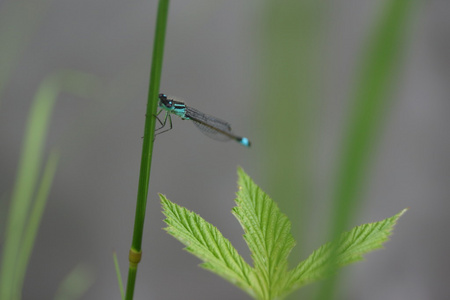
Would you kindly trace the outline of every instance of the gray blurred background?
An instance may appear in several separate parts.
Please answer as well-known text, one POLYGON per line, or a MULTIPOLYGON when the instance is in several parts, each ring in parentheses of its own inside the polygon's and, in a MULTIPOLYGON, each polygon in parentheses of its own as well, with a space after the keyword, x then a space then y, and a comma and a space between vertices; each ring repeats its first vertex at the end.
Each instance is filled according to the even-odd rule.
MULTIPOLYGON (((95 276, 95 283, 81 299, 120 299, 111 252, 117 252, 123 276, 126 280, 133 225, 157 1, 54 0, 50 1, 24 1, 19 14, 25 23, 33 14, 41 14, 19 51, 0 96, 0 224, 3 231, 27 118, 32 100, 41 81, 57 70, 72 69, 98 76, 100 96, 86 99, 62 92, 54 110, 47 146, 60 146, 62 157, 30 263, 22 299, 52 299, 60 281, 77 265, 84 264, 95 276)), ((193 107, 229 121, 237 134, 249 137, 254 145, 249 150, 233 142, 221 143, 205 137, 189 122, 174 118, 173 130, 156 138, 143 243, 143 258, 138 271, 135 299, 250 299, 245 293, 218 277, 198 267, 199 260, 182 250, 182 245, 162 230, 164 223, 157 193, 163 193, 171 200, 196 212, 219 228, 248 261, 249 255, 239 224, 231 214, 236 190, 236 167, 241 166, 276 202, 282 198, 267 172, 266 163, 276 164, 282 153, 272 152, 266 131, 276 129, 285 146, 297 142, 296 131, 276 125, 274 121, 291 109, 289 91, 282 91, 273 108, 263 113, 266 104, 260 100, 264 73, 264 35, 268 5, 262 1, 187 0, 171 2, 168 23, 161 92, 180 97, 193 107)), ((445 228, 449 225, 450 136, 448 132, 450 107, 450 1, 419 1, 411 15, 392 103, 374 151, 366 188, 353 226, 386 218, 406 207, 411 208, 400 221, 385 249, 367 255, 366 261, 346 268, 343 274, 341 291, 344 299, 446 299, 448 295, 450 240, 445 228)), ((293 264, 326 241, 322 226, 329 212, 329 187, 348 109, 348 99, 365 43, 382 4, 369 0, 336 0, 324 2, 321 20, 316 26, 321 35, 317 38, 318 82, 320 92, 314 100, 314 115, 302 110, 297 116, 315 116, 311 130, 308 182, 310 218, 303 230, 308 244, 293 250, 293 264)), ((295 211, 280 203, 280 208, 293 219, 293 232, 300 231, 295 211)), ((306 299, 313 286, 293 297, 306 299)), ((1 11, 12 1, 2 0, 0 4, 1 11)), ((296 166, 297 155, 291 155, 292 163, 296 166)))

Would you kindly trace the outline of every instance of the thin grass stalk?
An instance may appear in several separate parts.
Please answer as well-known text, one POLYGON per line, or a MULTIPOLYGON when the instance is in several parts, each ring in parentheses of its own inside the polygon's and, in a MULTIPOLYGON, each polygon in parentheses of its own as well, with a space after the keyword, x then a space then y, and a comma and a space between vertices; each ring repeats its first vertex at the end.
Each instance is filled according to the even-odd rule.
POLYGON ((37 93, 33 102, 29 117, 17 173, 15 183, 12 194, 5 237, 4 250, 2 260, 0 279, 0 299, 13 299, 14 292, 19 288, 17 285, 19 283, 17 270, 19 253, 23 243, 23 237, 29 211, 31 207, 32 197, 38 179, 44 146, 50 120, 59 89, 58 81, 56 76, 49 76, 42 83, 37 93))
POLYGON ((0 299, 15 299, 19 298, 28 261, 37 232, 40 215, 42 215, 46 199, 40 198, 49 192, 50 187, 48 182, 51 169, 56 167, 56 154, 51 154, 48 167, 44 174, 36 199, 38 203, 33 204, 33 195, 35 191, 43 158, 43 151, 52 113, 58 94, 61 90, 66 90, 77 95, 85 96, 89 95, 90 87, 95 80, 91 75, 76 71, 60 70, 44 78, 34 98, 28 119, 24 140, 14 187, 12 193, 5 235, 4 249, 0 273, 0 299))
POLYGON ((158 5, 157 18, 155 32, 152 62, 150 76, 148 98, 141 161, 138 191, 132 243, 129 258, 129 268, 126 295, 127 300, 133 299, 134 290, 138 264, 140 262, 143 231, 145 216, 152 157, 152 153, 154 141, 155 121, 155 116, 157 112, 158 97, 162 70, 163 56, 167 21, 169 5, 169 0, 160 0, 158 5))
MULTIPOLYGON (((334 207, 332 216, 331 239, 335 239, 340 233, 347 229, 358 208, 372 158, 373 151, 380 133, 383 128, 392 100, 390 95, 399 71, 401 56, 411 10, 415 1, 407 0, 388 0, 381 12, 379 21, 369 41, 366 54, 362 66, 354 94, 349 122, 344 141, 338 168, 335 188, 332 197, 334 207)), ((330 267, 329 271, 335 274, 325 281, 318 294, 317 299, 324 300, 331 299, 336 296, 338 273, 330 267)))
POLYGON ((21 292, 26 272, 26 270, 32 251, 33 247, 46 205, 47 201, 56 171, 60 155, 58 150, 54 149, 51 152, 44 168, 43 174, 37 192, 25 231, 23 239, 23 243, 18 254, 18 264, 16 269, 17 279, 16 291, 14 291, 15 299, 21 299, 21 292))
POLYGON ((122 300, 126 299, 125 298, 125 295, 123 286, 123 282, 120 270, 120 268, 116 252, 113 253, 113 258, 116 274, 117 279, 118 281, 118 285, 121 297, 122 300))

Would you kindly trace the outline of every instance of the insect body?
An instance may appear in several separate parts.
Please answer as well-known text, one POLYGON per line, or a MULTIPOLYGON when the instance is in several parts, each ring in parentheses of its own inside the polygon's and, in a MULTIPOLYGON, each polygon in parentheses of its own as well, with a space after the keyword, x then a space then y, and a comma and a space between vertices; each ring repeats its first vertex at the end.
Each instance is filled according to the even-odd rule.
POLYGON ((161 127, 156 130, 158 131, 164 128, 168 119, 170 128, 157 133, 160 134, 169 130, 172 129, 172 125, 171 114, 177 115, 179 117, 184 120, 192 120, 196 126, 198 128, 206 135, 214 139, 224 141, 232 139, 249 148, 251 144, 248 138, 236 136, 232 131, 229 123, 212 116, 203 113, 194 108, 188 106, 183 102, 174 100, 169 98, 164 94, 159 94, 159 105, 160 109, 156 116, 161 126, 161 127), (165 114, 163 122, 158 117, 164 110, 165 114))

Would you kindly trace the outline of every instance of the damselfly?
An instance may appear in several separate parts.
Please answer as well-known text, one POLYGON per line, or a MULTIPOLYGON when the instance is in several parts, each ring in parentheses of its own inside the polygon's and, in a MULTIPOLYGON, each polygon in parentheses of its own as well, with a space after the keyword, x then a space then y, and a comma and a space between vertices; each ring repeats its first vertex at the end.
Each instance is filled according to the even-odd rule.
POLYGON ((217 118, 203 113, 193 108, 188 106, 183 102, 168 98, 166 94, 159 94, 159 105, 160 109, 155 117, 162 126, 155 130, 158 131, 165 127, 168 119, 170 128, 157 133, 157 135, 172 129, 172 124, 171 113, 179 117, 184 120, 192 120, 198 129, 208 136, 214 139, 224 141, 232 139, 247 147, 250 147, 251 143, 246 137, 241 137, 237 136, 232 132, 230 124, 217 118), (164 111, 165 113, 164 120, 162 121, 157 117, 164 111))

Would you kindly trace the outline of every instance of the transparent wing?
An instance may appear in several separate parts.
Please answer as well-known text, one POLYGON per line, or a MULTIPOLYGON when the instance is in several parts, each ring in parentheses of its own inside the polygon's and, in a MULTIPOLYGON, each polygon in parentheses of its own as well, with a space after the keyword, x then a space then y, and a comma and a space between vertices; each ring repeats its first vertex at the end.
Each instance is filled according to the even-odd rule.
POLYGON ((195 109, 190 107, 186 107, 186 117, 192 120, 197 128, 203 133, 209 137, 221 141, 226 141, 230 139, 234 139, 239 138, 232 133, 230 124, 228 122, 224 121, 212 116, 203 113, 195 109))

